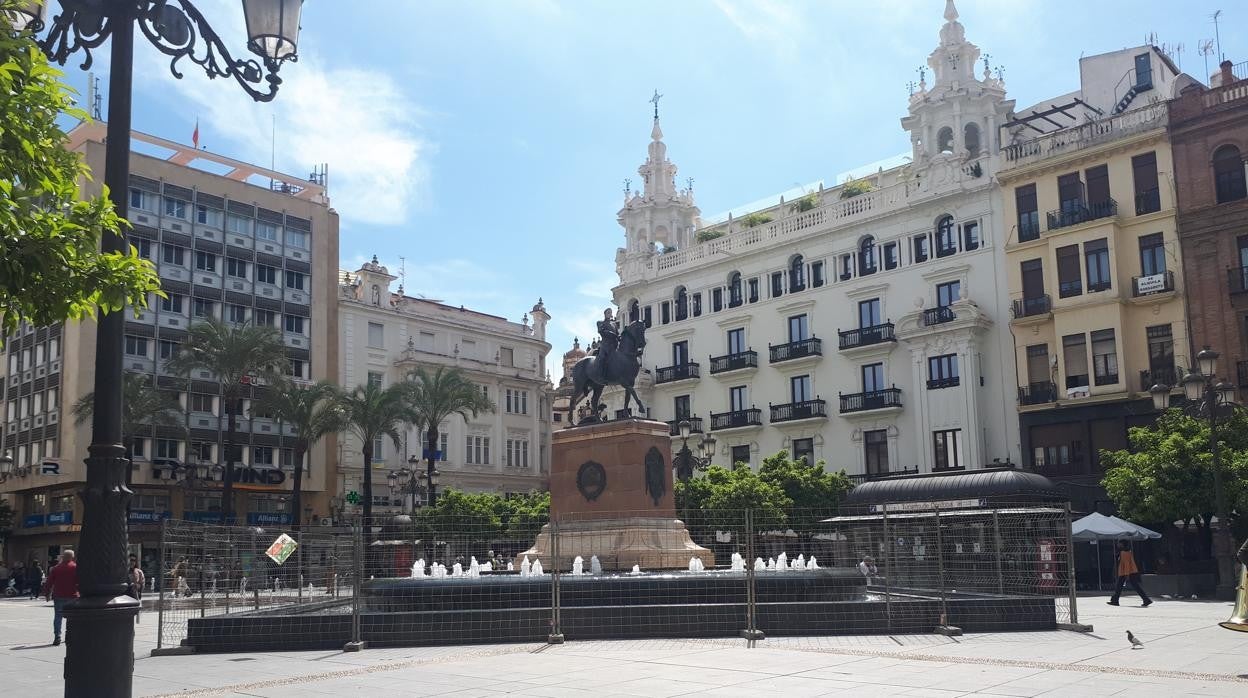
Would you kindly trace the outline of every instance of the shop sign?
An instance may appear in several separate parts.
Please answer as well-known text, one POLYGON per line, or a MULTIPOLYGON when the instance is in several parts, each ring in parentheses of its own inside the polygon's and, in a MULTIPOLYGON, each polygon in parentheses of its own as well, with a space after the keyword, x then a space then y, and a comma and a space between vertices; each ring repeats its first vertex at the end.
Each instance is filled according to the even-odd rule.
POLYGON ((28 528, 41 527, 45 525, 45 515, 41 514, 32 514, 24 517, 23 522, 23 527, 28 528))
POLYGON ((266 551, 267 556, 279 565, 283 564, 291 555, 297 547, 296 541, 286 534, 283 533, 272 543, 266 551))
POLYGON ((247 521, 249 525, 289 525, 291 522, 291 516, 287 513, 259 512, 255 512, 247 514, 247 521))
POLYGON ((283 470, 275 468, 242 468, 236 467, 232 478, 235 483, 277 486, 285 483, 286 475, 283 470))
POLYGON ((1166 273, 1137 277, 1136 282, 1136 290, 1138 295, 1141 295, 1164 291, 1166 283, 1166 273))
POLYGON ((187 511, 184 515, 184 520, 201 523, 219 524, 222 520, 222 516, 221 512, 187 511))
POLYGON ((874 513, 889 512, 909 512, 954 509, 977 508, 986 506, 986 501, 981 499, 966 499, 962 500, 923 501, 913 502, 900 502, 872 505, 870 510, 874 513))
POLYGON ((60 512, 54 512, 47 515, 47 525, 68 525, 72 523, 73 517, 73 511, 62 511, 60 512))
POLYGON ((135 510, 130 510, 128 517, 128 521, 135 524, 154 523, 158 523, 164 520, 171 518, 171 513, 167 511, 135 510))

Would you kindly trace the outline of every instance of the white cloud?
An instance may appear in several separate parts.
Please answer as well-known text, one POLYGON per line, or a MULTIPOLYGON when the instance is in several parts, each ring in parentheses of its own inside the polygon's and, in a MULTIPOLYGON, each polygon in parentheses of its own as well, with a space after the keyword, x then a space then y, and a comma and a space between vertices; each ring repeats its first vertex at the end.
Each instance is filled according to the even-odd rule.
POLYGON ((770 46, 781 59, 791 60, 796 57, 797 50, 794 39, 806 33, 806 25, 792 4, 784 0, 715 0, 715 6, 747 39, 770 46))
MULTIPOLYGON (((331 202, 345 220, 382 225, 403 223, 412 207, 428 199, 429 158, 434 148, 418 133, 419 109, 392 78, 384 72, 344 64, 337 58, 333 67, 327 66, 326 51, 316 51, 314 42, 301 40, 301 57, 297 63, 286 63, 280 71, 282 82, 275 101, 258 105, 230 79, 207 80, 198 66, 184 60, 178 66, 186 75, 181 81, 170 76, 167 58, 151 50, 143 50, 136 67, 136 83, 165 95, 171 109, 186 114, 188 124, 200 120, 200 144, 249 162, 267 164, 274 141, 270 139, 276 122, 276 167, 282 171, 304 175, 319 163, 328 163, 331 202)), ((210 0, 204 12, 216 25, 230 30, 221 32, 225 44, 240 57, 245 52, 241 8, 238 3, 210 0)))

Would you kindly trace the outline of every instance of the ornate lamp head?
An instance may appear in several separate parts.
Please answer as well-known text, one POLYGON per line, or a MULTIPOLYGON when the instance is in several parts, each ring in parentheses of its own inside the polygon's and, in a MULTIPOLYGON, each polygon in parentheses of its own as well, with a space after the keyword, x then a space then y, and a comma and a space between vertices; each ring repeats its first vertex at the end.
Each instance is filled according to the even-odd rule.
POLYGON ((300 28, 300 18, 303 0, 243 0, 244 12, 248 38, 248 48, 254 53, 272 61, 297 60, 297 45, 300 28))

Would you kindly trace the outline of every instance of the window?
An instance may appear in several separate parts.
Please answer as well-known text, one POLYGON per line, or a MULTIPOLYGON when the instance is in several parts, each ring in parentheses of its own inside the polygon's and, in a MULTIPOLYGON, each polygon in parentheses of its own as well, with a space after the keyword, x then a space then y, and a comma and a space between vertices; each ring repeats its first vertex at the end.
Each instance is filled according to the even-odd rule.
POLYGON ((954 221, 953 217, 949 215, 945 215, 938 220, 935 231, 936 241, 936 257, 939 258, 949 256, 957 252, 957 246, 956 237, 954 233, 954 221))
POLYGON ((883 244, 883 266, 885 270, 895 269, 899 266, 898 249, 896 241, 883 244))
POLYGON ((253 321, 255 325, 260 326, 274 327, 276 323, 276 314, 273 310, 255 309, 253 312, 253 321))
POLYGON ((676 421, 689 419, 692 415, 690 395, 682 395, 674 397, 674 417, 676 421))
POLYGON ((691 295, 692 313, 694 317, 699 317, 702 313, 702 292, 698 292, 691 295))
POLYGON ((858 302, 859 316, 859 329, 865 329, 873 327, 881 324, 881 309, 880 300, 877 298, 858 302))
POLYGON ((937 136, 937 152, 940 154, 949 154, 953 152, 954 144, 953 129, 947 126, 939 129, 937 136))
POLYGON ((466 453, 465 462, 469 464, 478 465, 489 465, 489 456, 490 436, 470 435, 466 437, 466 453))
POLYGON ((1056 253, 1059 284, 1059 297, 1064 298, 1082 295, 1082 281, 1079 262, 1079 253, 1077 244, 1058 248, 1056 253))
POLYGON ((300 290, 304 290, 305 278, 306 275, 302 273, 289 270, 285 272, 285 287, 300 290))
POLYGON ((506 440, 506 453, 507 451, 506 465, 511 467, 528 468, 529 464, 529 442, 527 438, 515 438, 506 440))
POLYGON ((759 298, 759 282, 758 278, 751 278, 748 282, 748 302, 753 303, 758 302, 759 298))
POLYGON ((675 319, 679 321, 687 319, 689 314, 689 300, 687 290, 682 286, 677 289, 674 300, 675 308, 675 319))
POLYGON ((439 436, 439 450, 441 451, 441 455, 438 462, 447 462, 449 459, 449 435, 444 429, 439 436))
POLYGON ((737 446, 732 446, 730 455, 734 466, 740 464, 749 467, 751 458, 751 449, 749 445, 739 445, 737 446))
POLYGON ((808 322, 808 316, 804 314, 790 317, 788 321, 789 343, 804 341, 810 338, 808 322))
POLYGON ((1083 333, 1063 336, 1063 354, 1065 374, 1065 386, 1069 395, 1073 392, 1081 392, 1086 393, 1090 384, 1088 369, 1086 338, 1083 333))
POLYGON ((252 232, 252 219, 231 213, 226 215, 226 228, 229 232, 241 235, 250 235, 252 232))
POLYGON ((968 221, 961 224, 963 247, 964 250, 969 251, 975 250, 979 248, 980 244, 979 225, 979 221, 968 221))
POLYGON ((214 413, 214 396, 208 394, 198 393, 190 393, 188 397, 188 409, 193 412, 214 413))
POLYGON ((811 285, 816 288, 821 287, 826 283, 823 261, 811 262, 811 285))
POLYGON ((178 246, 166 243, 162 245, 162 261, 167 264, 172 264, 181 266, 185 264, 185 248, 178 246))
POLYGON ((1035 183, 1015 188, 1016 205, 1018 220, 1018 241, 1022 242, 1039 239, 1040 227, 1035 183))
POLYGON ((243 260, 232 258, 227 258, 226 263, 226 275, 238 278, 246 278, 247 266, 247 262, 243 260))
POLYGON ((840 278, 842 281, 851 279, 853 276, 853 265, 852 256, 848 254, 845 254, 840 257, 841 263, 841 267, 840 278))
POLYGON ((258 264, 256 267, 256 281, 259 283, 264 283, 276 285, 276 268, 268 265, 258 264))
POLYGON ((156 195, 139 189, 131 188, 129 191, 129 207, 138 210, 148 212, 155 213, 157 204, 156 201, 156 195))
POLYGON ((377 462, 384 461, 384 455, 385 437, 380 435, 375 437, 372 444, 372 462, 377 462))
POLYGON ((743 297, 742 278, 740 272, 733 272, 729 277, 728 285, 729 307, 739 307, 743 302, 743 297))
POLYGON ((928 381, 927 386, 929 390, 953 387, 960 385, 957 354, 947 354, 928 358, 928 381))
POLYGON ((1111 289, 1110 264, 1106 238, 1084 243, 1084 251, 1087 273, 1087 291, 1090 293, 1103 291, 1111 289))
POLYGON ((1135 205, 1136 215, 1142 215, 1160 210, 1159 186, 1155 151, 1132 157, 1132 163, 1135 197, 1135 205))
POLYGON ((300 379, 306 379, 309 377, 307 371, 307 365, 305 361, 297 359, 290 359, 288 366, 288 375, 300 379))
POLYGON ((223 212, 217 209, 210 208, 204 205, 196 205, 196 222, 200 224, 221 227, 223 212))
POLYGON ((1050 382, 1050 364, 1047 344, 1029 345, 1026 349, 1027 361, 1027 378, 1030 385, 1044 384, 1050 382))
POLYGON ((790 376, 790 391, 792 403, 800 403, 807 402, 813 399, 811 379, 809 375, 790 376))
POLYGON ((782 296, 784 291, 783 286, 783 272, 774 272, 771 276, 771 295, 773 298, 782 296))
POLYGON ((130 335, 125 335, 125 354, 135 356, 148 357, 148 344, 149 340, 147 338, 130 335))
POLYGON ((187 219, 187 202, 180 199, 166 197, 164 200, 164 215, 168 217, 172 217, 185 220, 187 219))
POLYGON ((739 412, 748 409, 748 391, 747 386, 735 386, 730 388, 729 392, 730 400, 730 411, 735 412, 739 412))
POLYGON ((309 250, 309 233, 287 229, 285 235, 285 242, 287 246, 305 250, 309 250))
POLYGON ((1063 225, 1070 224, 1065 221, 1078 221, 1077 217, 1084 207, 1084 186, 1079 171, 1058 176, 1059 207, 1063 215, 1063 225))
POLYGON ((153 241, 143 238, 135 238, 134 241, 137 252, 139 257, 150 260, 152 259, 152 253, 153 241))
POLYGON ((180 442, 170 439, 159 439, 154 439, 154 457, 159 458, 177 460, 179 457, 179 448, 180 442))
POLYGON ((1087 180, 1086 187, 1086 199, 1090 207, 1097 207, 1111 201, 1108 165, 1100 165, 1086 170, 1085 175, 1087 180))
POLYGON ((873 236, 865 236, 859 241, 858 262, 858 274, 861 276, 872 274, 877 271, 876 246, 873 236))
POLYGON ((796 255, 790 260, 789 267, 789 288, 790 292, 797 292, 805 289, 805 270, 804 259, 802 255, 796 255))
POLYGON ((661 324, 667 324, 671 322, 671 303, 668 301, 663 301, 660 306, 660 312, 661 324))
POLYGON ((247 320, 247 307, 235 304, 226 304, 226 318, 227 322, 235 324, 244 324, 247 320))
POLYGON ((959 443, 960 437, 960 430, 954 429, 952 430, 941 430, 933 432, 934 450, 934 470, 944 470, 957 469, 961 468, 959 443))
POLYGON ((948 307, 954 302, 960 299, 960 281, 950 281, 952 282, 941 283, 936 286, 937 296, 937 303, 939 307, 948 307))
POLYGON ((296 467, 294 452, 293 448, 280 448, 280 466, 281 468, 293 471, 296 467))
POLYGON ((865 467, 868 474, 887 474, 889 470, 889 463, 887 437, 887 429, 869 430, 863 433, 865 467))
POLYGON ((384 378, 383 373, 370 371, 367 374, 367 382, 369 386, 376 388, 380 388, 383 386, 384 378))
POLYGON ((1214 152, 1212 160, 1214 172, 1216 203, 1223 203, 1248 198, 1248 190, 1245 183, 1244 161, 1239 150, 1236 146, 1227 144, 1219 148, 1214 152))
POLYGON ((195 251, 195 267, 197 270, 215 272, 216 270, 216 255, 201 251, 195 251))
POLYGON ((804 460, 807 464, 814 464, 813 443, 813 438, 792 439, 792 446, 793 452, 792 456, 793 460, 798 461, 804 460))
POLYGON ((129 454, 131 458, 145 458, 145 451, 146 439, 135 438, 131 440, 129 454))
POLYGON ((737 355, 746 352, 744 328, 735 328, 727 331, 727 350, 729 355, 737 355))
POLYGON ((384 348, 384 324, 369 322, 367 327, 368 331, 368 347, 373 348, 384 348))
POLYGON ((274 462, 273 457, 273 448, 266 446, 253 446, 252 465, 259 465, 272 466, 274 462))
POLYGON ((689 364, 689 350, 688 341, 680 341, 672 343, 672 357, 673 365, 678 366, 689 364))
POLYGON ((195 298, 193 301, 193 317, 208 318, 214 317, 214 305, 212 301, 203 299, 195 298))
POLYGON ((501 347, 499 350, 499 359, 500 365, 508 367, 515 367, 514 358, 514 350, 509 347, 501 347))
POLYGON ((176 342, 165 340, 158 340, 158 348, 159 358, 163 360, 167 360, 172 358, 177 355, 180 345, 176 342))
POLYGON ((1117 384, 1119 380, 1119 375, 1116 349, 1115 332, 1111 329, 1096 330, 1091 333, 1091 344, 1095 384, 1099 386, 1117 384))
POLYGON ((1164 274, 1166 270, 1165 251, 1162 233, 1156 233, 1142 236, 1138 240, 1139 247, 1141 275, 1146 276, 1164 274))
POLYGON ((257 239, 272 241, 278 241, 278 226, 272 223, 260 221, 255 221, 255 232, 257 239))
POLYGON ((723 291, 719 287, 711 290, 711 302, 712 312, 720 312, 723 308, 723 291))
POLYGON ((284 316, 284 330, 289 333, 304 334, 305 317, 288 314, 284 316))
MULTIPOLYGON (((1162 383, 1174 386, 1178 381, 1178 376, 1175 368, 1173 338, 1170 324, 1146 327, 1146 336, 1148 347, 1150 383, 1162 383)), ((1145 388, 1150 387, 1146 383, 1145 388)))
POLYGON ((929 257, 929 236, 925 233, 912 237, 913 262, 918 263, 927 261, 929 257))
POLYGON ((964 127, 964 147, 969 158, 977 158, 980 154, 980 133, 978 125, 974 123, 967 123, 964 127))
POLYGON ((885 389, 883 363, 873 363, 861 366, 862 388, 863 392, 868 393, 877 392, 885 389))
POLYGON ((183 296, 178 294, 172 294, 172 293, 161 299, 161 310, 168 312, 183 313, 183 296))
POLYGON ((507 413, 516 414, 527 414, 527 404, 528 392, 520 389, 507 388, 505 391, 505 409, 507 413))

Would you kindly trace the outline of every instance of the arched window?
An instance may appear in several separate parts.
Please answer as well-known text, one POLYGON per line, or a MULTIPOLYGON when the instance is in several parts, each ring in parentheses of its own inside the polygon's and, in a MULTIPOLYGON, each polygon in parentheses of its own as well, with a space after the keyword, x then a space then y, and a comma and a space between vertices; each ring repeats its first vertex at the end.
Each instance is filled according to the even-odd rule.
POLYGON ((952 154, 954 146, 954 135, 951 127, 943 127, 938 131, 937 142, 937 152, 941 154, 952 154))
POLYGON ((740 272, 733 272, 730 274, 728 283, 729 307, 737 307, 743 304, 743 293, 742 278, 740 272))
POLYGON ((968 157, 974 158, 979 156, 981 148, 980 139, 980 133, 978 125, 974 123, 967 123, 964 128, 964 144, 968 157))
POLYGON ((628 310, 628 318, 629 322, 636 322, 640 320, 640 311, 639 300, 634 299, 629 303, 628 310))
POLYGON ((1224 145, 1216 150, 1213 155, 1213 166, 1215 179, 1216 199, 1217 203, 1223 203, 1243 199, 1248 197, 1245 184, 1244 162, 1239 149, 1233 145, 1224 145))
POLYGON ((805 289, 805 281, 804 258, 801 254, 792 256, 789 267, 789 287, 790 292, 800 291, 805 289))
POLYGON ((954 231, 954 218, 950 215, 945 215, 938 219, 936 226, 936 257, 942 257, 951 255, 957 252, 957 248, 956 237, 954 231))
POLYGON ((688 295, 685 287, 682 286, 677 289, 675 296, 675 318, 677 321, 687 319, 689 310, 688 295))
POLYGON ((858 265, 860 276, 872 274, 877 271, 876 245, 873 237, 868 235, 863 237, 859 242, 858 265))

